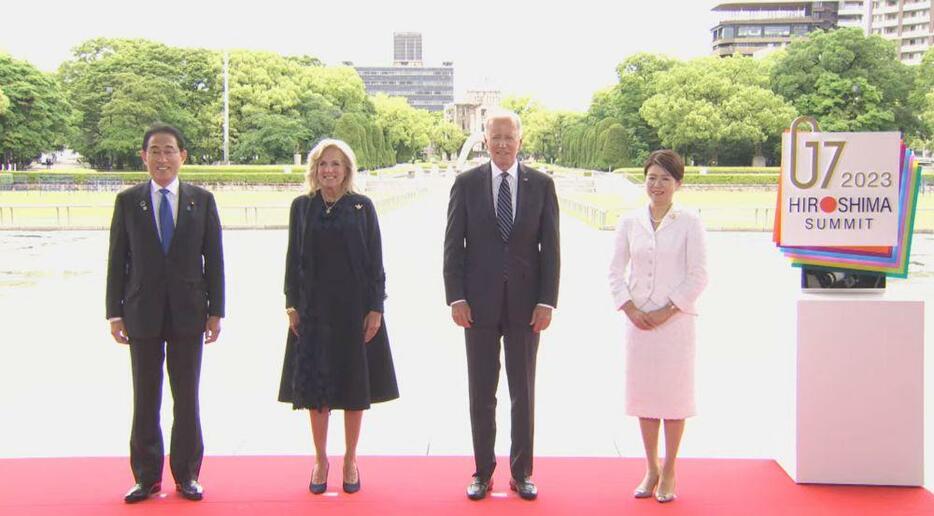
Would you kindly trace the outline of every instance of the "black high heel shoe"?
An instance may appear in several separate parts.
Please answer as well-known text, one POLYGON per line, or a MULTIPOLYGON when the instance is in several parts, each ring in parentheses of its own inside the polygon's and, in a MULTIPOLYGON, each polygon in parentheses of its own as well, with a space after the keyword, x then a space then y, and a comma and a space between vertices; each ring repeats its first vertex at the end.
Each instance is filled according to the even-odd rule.
POLYGON ((313 494, 317 495, 325 493, 327 490, 327 478, 329 471, 329 463, 327 463, 324 483, 314 483, 314 471, 313 469, 312 477, 311 481, 309 485, 309 491, 313 494))
POLYGON ((357 478, 356 482, 350 483, 343 481, 343 491, 346 493, 351 494, 355 493, 359 491, 361 486, 359 468, 355 465, 356 474, 357 478))

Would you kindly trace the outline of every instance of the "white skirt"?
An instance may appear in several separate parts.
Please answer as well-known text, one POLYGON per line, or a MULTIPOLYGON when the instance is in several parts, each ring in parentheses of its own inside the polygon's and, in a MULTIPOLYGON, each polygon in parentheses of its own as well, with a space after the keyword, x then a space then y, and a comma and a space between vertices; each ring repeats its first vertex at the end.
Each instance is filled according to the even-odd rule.
MULTIPOLYGON (((626 317, 626 413, 632 416, 663 419, 682 419, 695 415, 694 377, 695 361, 695 316, 678 312, 658 328, 650 330, 640 330, 626 317)), ((644 310, 651 310, 656 307, 646 306, 644 310)))

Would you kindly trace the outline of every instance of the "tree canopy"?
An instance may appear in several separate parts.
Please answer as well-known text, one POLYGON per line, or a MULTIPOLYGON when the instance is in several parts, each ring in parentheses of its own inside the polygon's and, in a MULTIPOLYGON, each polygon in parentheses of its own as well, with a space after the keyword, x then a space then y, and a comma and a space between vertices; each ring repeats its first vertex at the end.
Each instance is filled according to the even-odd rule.
POLYGON ((71 109, 61 92, 61 87, 53 76, 43 73, 27 62, 14 59, 8 55, 0 54, 0 162, 8 163, 27 164, 44 152, 60 148, 64 145, 67 136, 71 109))
MULTIPOLYGON (((681 61, 661 55, 639 53, 624 58, 616 68, 618 82, 594 93, 587 112, 578 113, 549 110, 532 96, 506 97, 501 105, 519 114, 523 122, 523 155, 571 166, 602 169, 641 164, 651 150, 672 147, 694 162, 742 166, 758 155, 777 163, 780 132, 796 114, 814 115, 827 131, 900 130, 915 148, 934 148, 934 50, 928 51, 921 64, 913 68, 898 61, 895 43, 852 29, 839 29, 794 40, 788 47, 761 60, 738 56, 681 61)), ((30 65, 0 53, 0 151, 3 161, 29 162, 41 153, 68 144, 95 168, 141 168, 138 152, 142 129, 156 121, 177 125, 187 136, 190 162, 207 163, 222 161, 223 53, 211 50, 172 47, 143 39, 94 38, 77 45, 55 75, 43 74, 30 65)), ((283 163, 308 150, 320 139, 333 136, 345 139, 353 146, 361 167, 368 168, 425 158, 430 154, 454 156, 468 135, 440 115, 411 107, 402 97, 368 96, 357 72, 349 66, 326 66, 312 55, 286 56, 271 52, 238 49, 229 53, 231 158, 241 163, 283 163)))
POLYGON ((885 40, 877 35, 865 36, 858 28, 842 28, 827 32, 819 31, 810 34, 808 38, 794 41, 777 61, 770 74, 771 89, 793 104, 798 112, 816 117, 824 131, 870 131, 899 130, 910 133, 918 130, 919 120, 909 97, 913 87, 914 71, 898 60, 895 42, 885 40))
POLYGON ((768 88, 768 62, 736 56, 727 58, 709 57, 696 59, 674 67, 658 77, 657 92, 645 101, 640 112, 649 125, 657 130, 662 145, 676 150, 687 156, 706 162, 716 162, 723 147, 745 150, 744 155, 762 155, 766 141, 776 143, 783 129, 795 115, 794 108, 768 88))

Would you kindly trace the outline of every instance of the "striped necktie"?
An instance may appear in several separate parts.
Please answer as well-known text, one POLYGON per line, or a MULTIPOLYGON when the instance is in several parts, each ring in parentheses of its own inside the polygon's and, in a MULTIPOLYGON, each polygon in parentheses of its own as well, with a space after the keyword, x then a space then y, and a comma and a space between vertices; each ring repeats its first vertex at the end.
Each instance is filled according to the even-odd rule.
POLYGON ((513 224, 512 195, 508 180, 509 174, 504 171, 501 175, 501 181, 498 192, 497 201, 497 224, 502 238, 504 242, 508 242, 513 224))

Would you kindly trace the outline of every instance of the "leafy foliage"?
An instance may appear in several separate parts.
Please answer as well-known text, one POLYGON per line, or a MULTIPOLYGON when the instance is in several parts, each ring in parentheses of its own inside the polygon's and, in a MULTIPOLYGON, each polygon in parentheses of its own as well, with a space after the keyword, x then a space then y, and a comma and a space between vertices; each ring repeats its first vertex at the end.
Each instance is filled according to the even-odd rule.
POLYGON ((54 77, 41 72, 27 62, 14 59, 8 55, 0 54, 0 162, 8 163, 27 164, 42 153, 62 147, 67 134, 69 118, 71 114, 70 107, 61 92, 61 87, 54 77))
POLYGON ((858 28, 812 33, 808 38, 792 42, 770 73, 770 80, 773 91, 792 102, 798 112, 816 117, 824 131, 868 131, 899 130, 909 133, 918 131, 919 121, 909 98, 913 86, 914 72, 910 67, 898 61, 895 43, 875 35, 866 38, 858 28))

